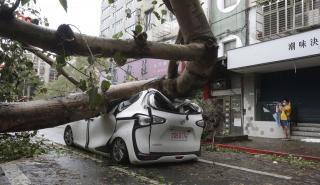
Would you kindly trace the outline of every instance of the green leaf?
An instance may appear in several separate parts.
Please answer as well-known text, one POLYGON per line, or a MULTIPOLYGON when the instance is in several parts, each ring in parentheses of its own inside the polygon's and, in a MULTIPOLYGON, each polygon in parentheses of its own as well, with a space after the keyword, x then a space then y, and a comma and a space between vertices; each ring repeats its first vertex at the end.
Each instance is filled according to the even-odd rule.
POLYGON ((109 5, 110 4, 114 3, 115 0, 108 0, 109 5))
POLYGON ((119 52, 116 52, 114 56, 114 61, 120 66, 122 66, 126 63, 127 59, 124 55, 119 52))
POLYGON ((88 62, 91 66, 92 65, 95 63, 95 57, 93 56, 89 56, 88 58, 88 62))
POLYGON ((165 23, 166 19, 162 18, 161 20, 161 24, 165 23))
POLYGON ((56 57, 57 67, 61 68, 62 67, 66 66, 66 60, 64 56, 60 56, 60 55, 56 57))
POLYGON ((33 69, 33 63, 31 61, 27 61, 29 62, 26 62, 26 67, 27 65, 28 69, 33 69))
POLYGON ((29 0, 21 0, 21 5, 23 6, 31 1, 29 0))
POLYGON ((158 12, 154 11, 153 12, 153 13, 156 17, 159 21, 161 17, 158 12))
POLYGON ((46 89, 48 88, 41 88, 40 91, 40 93, 45 94, 46 94, 48 90, 46 89))
POLYGON ((141 33, 143 31, 143 27, 139 24, 135 26, 135 30, 136 34, 141 33))
POLYGON ((122 37, 123 36, 123 32, 121 31, 117 33, 112 36, 113 39, 118 39, 122 37))
POLYGON ((163 9, 162 11, 161 9, 161 14, 164 15, 168 14, 167 13, 167 10, 163 9))
POLYGON ((107 80, 103 80, 101 84, 101 88, 102 92, 106 92, 110 87, 111 83, 107 80))
POLYGON ((92 107, 92 109, 102 104, 104 99, 102 95, 98 93, 98 89, 97 87, 93 87, 87 91, 87 93, 89 97, 89 105, 91 109, 92 107))
POLYGON ((155 0, 151 2, 153 3, 151 4, 156 5, 157 3, 157 1, 155 0))
POLYGON ((80 79, 78 87, 83 91, 87 90, 87 84, 86 80, 80 79))
POLYGON ((60 3, 67 13, 68 6, 67 3, 67 0, 59 0, 60 3))

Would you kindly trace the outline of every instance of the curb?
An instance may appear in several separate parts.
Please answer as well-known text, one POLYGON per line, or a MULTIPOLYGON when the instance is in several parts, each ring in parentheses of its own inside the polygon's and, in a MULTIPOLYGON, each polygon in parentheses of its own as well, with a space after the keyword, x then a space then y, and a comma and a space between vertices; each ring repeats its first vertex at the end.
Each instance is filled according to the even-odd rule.
POLYGON ((262 154, 273 155, 286 157, 289 156, 300 157, 306 160, 320 161, 320 157, 313 156, 301 155, 288 153, 282 152, 273 151, 269 150, 265 150, 252 148, 246 147, 238 146, 227 144, 214 144, 214 146, 222 148, 230 149, 240 151, 251 154, 262 154))

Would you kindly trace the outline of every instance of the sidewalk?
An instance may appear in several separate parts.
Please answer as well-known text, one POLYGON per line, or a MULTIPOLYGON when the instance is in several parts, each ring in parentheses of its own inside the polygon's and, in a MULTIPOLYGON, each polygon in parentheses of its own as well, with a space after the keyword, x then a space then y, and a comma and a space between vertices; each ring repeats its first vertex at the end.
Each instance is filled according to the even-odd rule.
POLYGON ((320 143, 316 143, 306 142, 295 140, 289 140, 275 139, 265 138, 249 137, 249 141, 237 141, 229 143, 223 144, 216 144, 216 146, 223 148, 227 148, 242 151, 247 153, 262 154, 267 154, 285 156, 291 155, 304 158, 304 159, 320 161, 320 143))

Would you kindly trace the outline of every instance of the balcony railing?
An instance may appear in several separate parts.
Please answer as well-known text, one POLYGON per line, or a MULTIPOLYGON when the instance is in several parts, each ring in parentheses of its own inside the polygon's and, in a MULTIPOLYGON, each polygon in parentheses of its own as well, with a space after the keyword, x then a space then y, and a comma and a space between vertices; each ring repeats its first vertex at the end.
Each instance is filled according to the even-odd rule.
POLYGON ((292 33, 301 31, 302 30, 311 29, 319 26, 320 22, 320 0, 261 0, 257 10, 257 38, 260 40, 272 39, 280 37, 285 36, 292 33))

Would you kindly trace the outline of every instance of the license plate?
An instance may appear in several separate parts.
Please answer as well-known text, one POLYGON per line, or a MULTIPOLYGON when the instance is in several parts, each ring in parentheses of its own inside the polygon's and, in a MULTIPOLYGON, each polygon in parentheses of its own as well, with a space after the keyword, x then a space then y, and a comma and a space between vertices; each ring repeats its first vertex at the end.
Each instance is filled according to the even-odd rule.
POLYGON ((187 132, 179 131, 173 131, 175 132, 171 132, 170 139, 170 140, 175 141, 187 141, 188 135, 188 133, 187 132))

